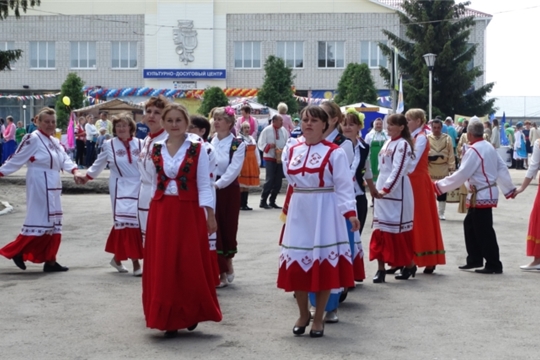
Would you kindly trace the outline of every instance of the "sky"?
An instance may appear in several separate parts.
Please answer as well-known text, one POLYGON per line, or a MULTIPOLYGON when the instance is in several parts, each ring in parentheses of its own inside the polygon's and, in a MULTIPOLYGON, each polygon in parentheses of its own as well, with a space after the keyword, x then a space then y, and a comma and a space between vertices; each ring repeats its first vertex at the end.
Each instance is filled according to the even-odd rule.
POLYGON ((540 34, 540 0, 471 0, 470 8, 493 15, 492 19, 487 28, 487 46, 486 77, 487 82, 496 82, 490 96, 540 96, 540 42, 537 38, 540 34))

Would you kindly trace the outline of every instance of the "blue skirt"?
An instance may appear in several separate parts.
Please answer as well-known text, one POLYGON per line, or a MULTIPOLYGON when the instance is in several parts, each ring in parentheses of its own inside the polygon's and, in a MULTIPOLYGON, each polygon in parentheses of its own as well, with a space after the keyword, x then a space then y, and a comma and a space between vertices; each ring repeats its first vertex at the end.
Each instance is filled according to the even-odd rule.
POLYGON ((17 144, 15 140, 12 140, 8 141, 3 144, 2 159, 1 163, 3 163, 9 159, 10 156, 14 154, 17 148, 17 144))

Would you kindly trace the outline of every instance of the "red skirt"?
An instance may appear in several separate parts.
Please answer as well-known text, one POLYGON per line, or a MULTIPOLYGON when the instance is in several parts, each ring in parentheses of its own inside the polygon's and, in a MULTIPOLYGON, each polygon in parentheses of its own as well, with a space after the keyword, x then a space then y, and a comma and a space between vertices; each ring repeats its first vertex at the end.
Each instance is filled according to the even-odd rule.
POLYGON ((210 257, 211 271, 213 276, 215 280, 214 282, 217 287, 220 283, 220 272, 218 260, 218 257, 216 249, 211 249, 210 252, 210 257))
POLYGON ((56 256, 61 242, 61 234, 53 234, 38 236, 28 236, 20 234, 14 241, 8 244, 1 249, 0 250, 0 255, 10 259, 20 254, 22 254, 24 261, 29 261, 35 263, 41 263, 56 260, 56 256))
POLYGON ((113 227, 108 238, 105 249, 106 252, 114 254, 115 259, 118 261, 124 261, 128 259, 143 259, 143 247, 142 236, 140 228, 132 228, 116 229, 113 227))
POLYGON ((364 262, 362 257, 356 256, 354 259, 353 265, 354 273, 354 280, 356 281, 360 281, 365 279, 366 278, 365 273, 365 269, 364 262))
POLYGON ((297 262, 294 262, 287 268, 285 261, 279 269, 278 275, 277 287, 289 291, 296 291, 317 292, 327 290, 336 289, 344 287, 346 288, 354 286, 354 277, 352 265, 347 259, 340 258, 336 267, 332 266, 326 259, 321 263, 315 261, 310 269, 306 273, 297 262))
POLYGON ((388 264, 393 267, 408 266, 411 264, 414 256, 412 244, 413 244, 412 233, 411 231, 400 233, 394 233, 384 232, 379 229, 373 231, 370 243, 370 261, 376 260, 380 260, 388 264))
POLYGON ((540 187, 538 187, 538 191, 530 216, 528 229, 527 236, 527 256, 532 256, 540 259, 540 187))
POLYGON ((166 331, 186 328, 203 321, 221 321, 222 317, 215 289, 215 274, 212 267, 205 215, 203 209, 199 207, 198 202, 182 201, 176 196, 164 196, 158 200, 152 200, 149 213, 145 245, 145 261, 142 281, 143 285, 142 301, 147 327, 166 331))

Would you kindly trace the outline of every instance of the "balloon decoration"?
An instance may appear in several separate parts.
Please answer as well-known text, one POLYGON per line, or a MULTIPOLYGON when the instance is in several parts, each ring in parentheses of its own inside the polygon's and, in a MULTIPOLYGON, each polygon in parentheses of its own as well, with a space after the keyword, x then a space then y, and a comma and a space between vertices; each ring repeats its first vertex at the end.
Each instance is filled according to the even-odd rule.
POLYGON ((70 106, 71 102, 70 98, 68 96, 64 96, 62 99, 63 104, 68 107, 70 106))

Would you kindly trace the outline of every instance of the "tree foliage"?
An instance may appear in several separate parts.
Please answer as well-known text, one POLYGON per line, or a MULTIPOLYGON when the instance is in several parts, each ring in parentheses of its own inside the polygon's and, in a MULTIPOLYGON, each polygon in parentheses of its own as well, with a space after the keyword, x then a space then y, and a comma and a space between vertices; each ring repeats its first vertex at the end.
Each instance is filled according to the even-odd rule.
MULTIPOLYGON (((41 5, 39 0, 0 0, 0 20, 4 20, 9 14, 9 10, 13 11, 16 18, 20 18, 20 9, 25 13, 29 6, 32 7, 41 5)), ((10 66, 10 62, 13 62, 19 59, 22 55, 22 50, 9 50, 5 51, 0 51, 0 72, 6 69, 11 70, 10 66)))
MULTIPOLYGON (((397 12, 406 30, 404 39, 384 29, 383 32, 398 50, 398 69, 403 75, 403 89, 406 108, 428 108, 429 84, 428 70, 423 55, 429 53, 437 54, 433 75, 433 116, 438 115, 446 116, 455 114, 474 115, 483 115, 493 112, 495 99, 486 100, 486 96, 492 89, 494 84, 490 83, 475 89, 474 81, 483 74, 480 66, 471 66, 478 45, 471 46, 468 42, 474 22, 474 16, 465 16, 467 3, 456 4, 454 0, 434 0, 430 1, 406 0, 401 4, 403 12, 397 12)), ((383 53, 389 57, 393 57, 393 49, 381 43, 379 45, 383 53)), ((388 69, 381 67, 381 74, 389 86, 391 74, 388 69)))
POLYGON ((207 116, 213 108, 226 106, 229 104, 229 100, 223 91, 220 87, 211 87, 206 89, 203 96, 203 100, 201 105, 198 110, 198 113, 203 114, 201 115, 207 116))
POLYGON ((339 81, 337 89, 337 93, 335 100, 340 106, 362 102, 373 104, 377 104, 377 91, 369 68, 367 64, 349 63, 343 73, 339 81))
POLYGON ((267 58, 264 68, 265 70, 265 75, 263 84, 257 95, 258 101, 263 104, 272 108, 276 109, 278 104, 282 102, 286 103, 290 114, 297 112, 298 108, 298 104, 294 96, 293 89, 293 81, 295 77, 292 73, 292 69, 286 66, 284 61, 280 58, 272 55, 267 58))
POLYGON ((62 129, 66 128, 69 120, 70 110, 78 109, 82 107, 85 99, 83 91, 84 81, 75 73, 69 73, 66 79, 62 85, 60 94, 57 98, 55 106, 57 114, 57 126, 62 129), (62 100, 64 96, 69 96, 71 104, 70 104, 69 108, 65 106, 62 100))

